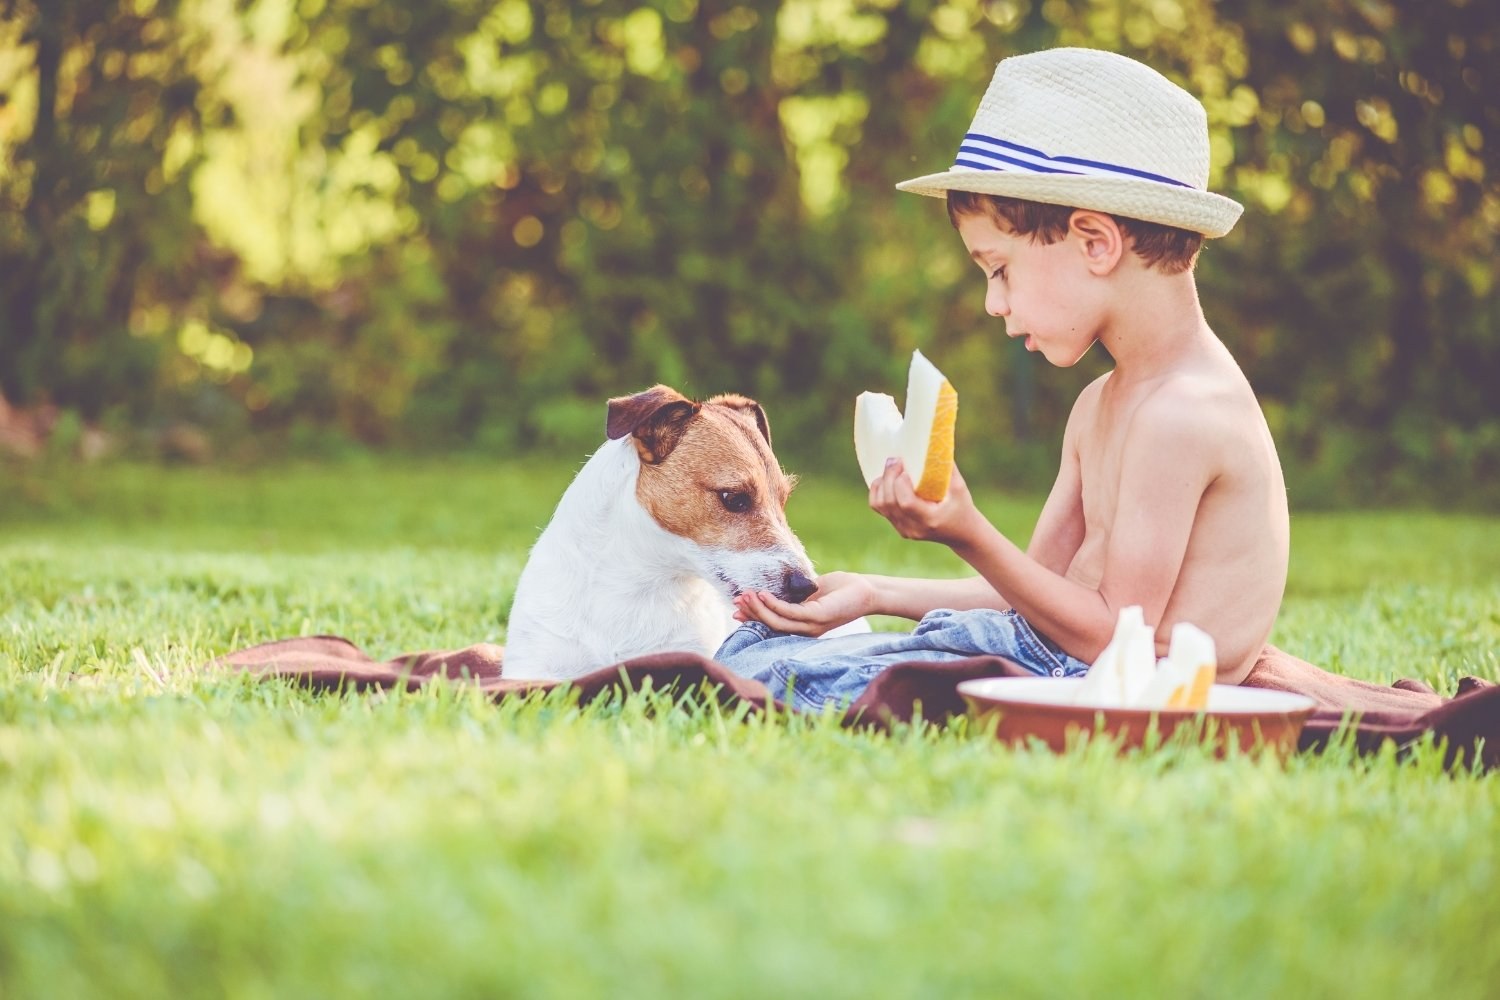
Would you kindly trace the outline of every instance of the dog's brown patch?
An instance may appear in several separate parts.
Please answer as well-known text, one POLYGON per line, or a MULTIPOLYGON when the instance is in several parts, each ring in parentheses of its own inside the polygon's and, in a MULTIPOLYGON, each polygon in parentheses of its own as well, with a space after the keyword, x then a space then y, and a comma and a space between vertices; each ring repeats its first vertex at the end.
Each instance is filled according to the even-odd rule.
POLYGON ((643 462, 636 493, 643 507, 665 530, 707 546, 749 552, 785 544, 790 535, 783 510, 795 481, 784 473, 771 451, 769 426, 759 405, 743 396, 721 396, 705 401, 677 432, 671 449, 655 461, 643 462))

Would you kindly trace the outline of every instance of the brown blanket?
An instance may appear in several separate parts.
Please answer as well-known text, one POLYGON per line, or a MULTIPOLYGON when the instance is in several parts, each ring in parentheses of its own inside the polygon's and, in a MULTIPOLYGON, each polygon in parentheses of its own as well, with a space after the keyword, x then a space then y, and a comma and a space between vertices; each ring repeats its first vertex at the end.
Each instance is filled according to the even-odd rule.
MULTIPOLYGON (((1268 645, 1243 684, 1305 694, 1319 703, 1300 736, 1302 749, 1323 749, 1348 722, 1356 746, 1365 753, 1393 740, 1399 749, 1430 732, 1447 742, 1447 762, 1469 765, 1477 752, 1485 767, 1500 766, 1500 686, 1480 678, 1463 678, 1453 699, 1445 699, 1420 681, 1402 680, 1389 687, 1333 674, 1268 645)), ((474 683, 496 700, 515 693, 554 687, 553 682, 506 680, 502 675, 503 647, 488 643, 455 650, 409 653, 388 661, 375 661, 347 640, 330 635, 278 640, 233 652, 210 663, 210 668, 243 670, 259 676, 289 678, 318 689, 418 687, 438 677, 474 683)), ((1003 657, 988 656, 943 663, 917 662, 898 664, 881 673, 846 712, 845 724, 882 726, 920 716, 938 722, 967 711, 955 685, 968 678, 1031 675, 1003 657)), ((636 658, 586 675, 572 682, 584 702, 605 692, 645 686, 691 690, 707 685, 722 703, 745 702, 764 708, 773 701, 763 684, 739 677, 714 661, 690 653, 668 653, 636 658)))

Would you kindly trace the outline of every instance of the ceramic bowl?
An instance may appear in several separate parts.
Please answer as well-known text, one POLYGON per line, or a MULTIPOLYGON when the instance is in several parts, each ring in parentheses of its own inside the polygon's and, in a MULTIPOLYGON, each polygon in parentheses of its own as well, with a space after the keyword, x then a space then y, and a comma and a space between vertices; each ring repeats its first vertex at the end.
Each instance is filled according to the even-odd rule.
POLYGON ((1216 684, 1211 689, 1206 710, 1133 709, 1074 704, 1083 678, 1019 678, 998 677, 962 681, 957 688, 979 726, 995 725, 995 736, 1005 742, 1021 745, 1037 738, 1055 751, 1062 751, 1078 733, 1103 734, 1119 741, 1121 750, 1143 746, 1154 727, 1163 742, 1181 727, 1189 727, 1196 737, 1211 742, 1221 755, 1232 745, 1247 750, 1267 750, 1282 755, 1295 751, 1301 729, 1317 705, 1310 697, 1281 691, 1216 684))

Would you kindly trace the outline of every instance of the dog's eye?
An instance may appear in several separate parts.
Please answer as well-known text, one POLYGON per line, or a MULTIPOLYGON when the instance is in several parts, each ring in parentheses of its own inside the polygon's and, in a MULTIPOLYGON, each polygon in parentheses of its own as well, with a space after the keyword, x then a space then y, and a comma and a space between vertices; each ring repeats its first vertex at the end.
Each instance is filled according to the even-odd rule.
POLYGON ((732 490, 719 490, 718 495, 720 500, 725 509, 733 513, 742 513, 750 510, 753 505, 753 497, 748 492, 732 490))

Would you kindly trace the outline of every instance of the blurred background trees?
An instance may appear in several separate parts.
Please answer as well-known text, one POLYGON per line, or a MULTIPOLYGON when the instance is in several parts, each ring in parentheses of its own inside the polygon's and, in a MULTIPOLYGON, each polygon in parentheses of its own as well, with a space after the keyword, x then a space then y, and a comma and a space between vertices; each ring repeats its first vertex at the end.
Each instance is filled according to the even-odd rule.
POLYGON ((1198 268, 1207 311, 1262 396, 1298 502, 1500 498, 1500 185, 1500 13, 1480 0, 941 0, 662 0, 641 4, 552 0, 0 0, 0 394, 14 406, 52 405, 129 443, 146 430, 189 422, 226 447, 262 453, 376 446, 583 453, 600 438, 603 398, 665 380, 692 394, 744 391, 766 402, 787 465, 854 467, 848 440, 853 395, 868 387, 900 392, 909 350, 919 346, 953 377, 965 401, 958 451, 969 474, 1030 488, 1046 485, 1070 399, 1108 358, 1058 372, 1004 340, 939 203, 894 192, 895 181, 946 165, 998 58, 1060 43, 1108 48, 1148 61, 1204 100, 1212 127, 1216 187, 1248 206, 1234 234, 1212 243, 1198 268))

